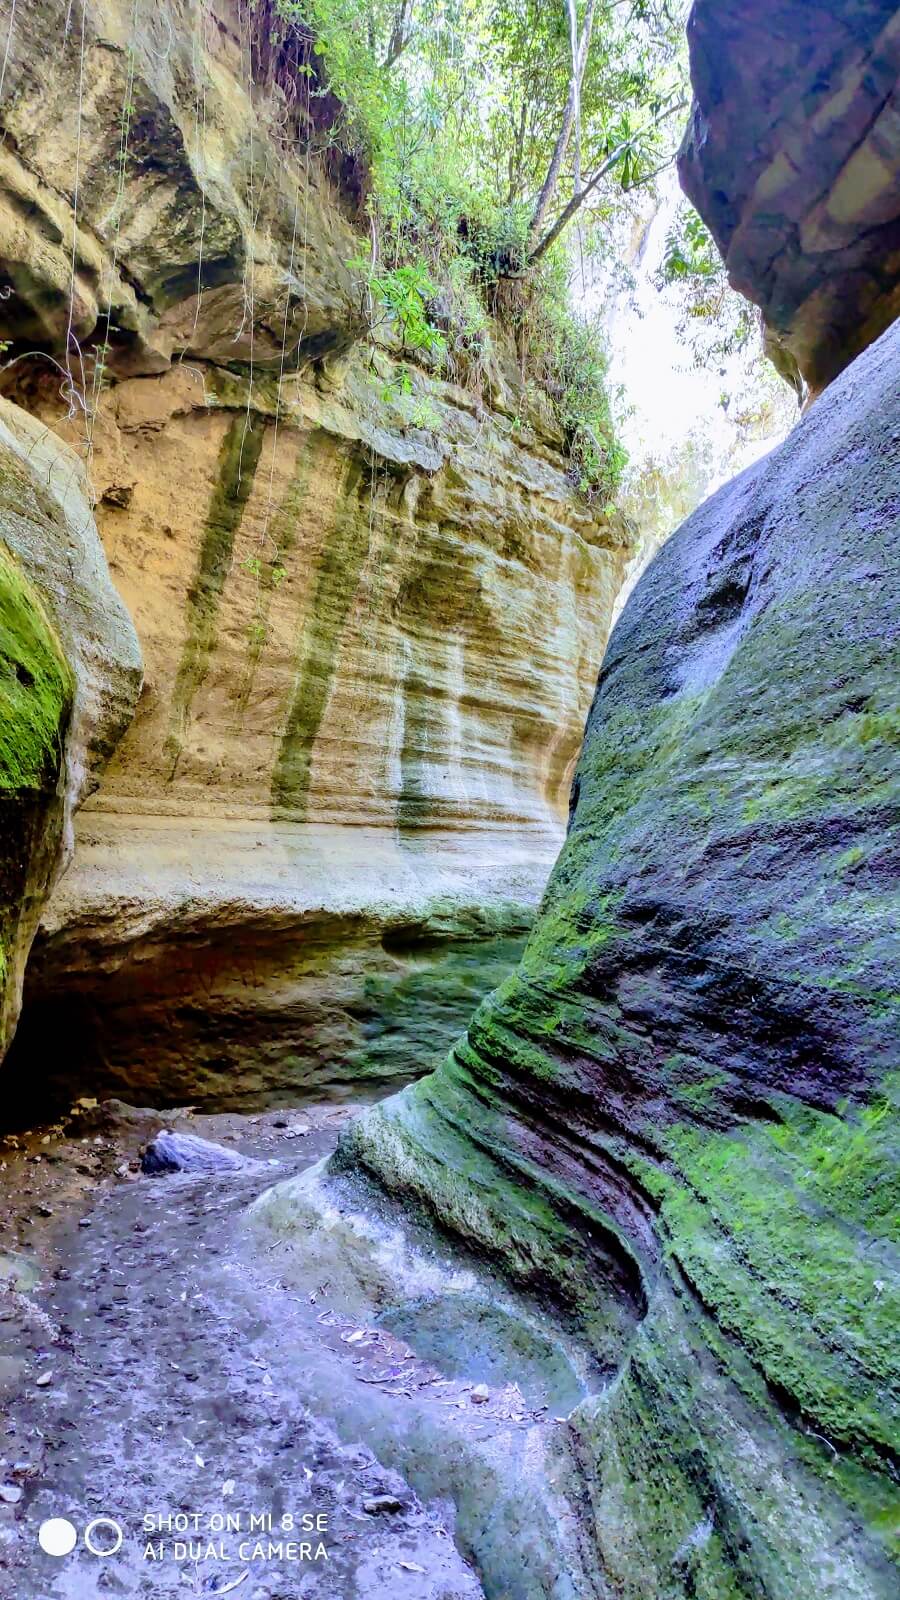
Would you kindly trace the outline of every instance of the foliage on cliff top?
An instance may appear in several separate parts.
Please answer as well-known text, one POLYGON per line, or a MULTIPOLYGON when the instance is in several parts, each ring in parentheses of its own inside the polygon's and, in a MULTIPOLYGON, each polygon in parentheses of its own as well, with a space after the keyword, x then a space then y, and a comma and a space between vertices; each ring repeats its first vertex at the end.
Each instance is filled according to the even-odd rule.
POLYGON ((366 263, 371 294, 398 320, 404 342, 461 381, 479 381, 486 368, 492 317, 513 333, 523 377, 547 392, 566 438, 576 482, 585 494, 614 494, 625 460, 611 419, 600 330, 577 317, 568 288, 573 271, 567 231, 578 218, 580 252, 590 254, 633 190, 648 183, 671 156, 683 95, 679 5, 663 0, 636 0, 627 8, 608 0, 327 0, 277 0, 266 43, 274 77, 292 98, 303 80, 308 131, 318 127, 321 147, 341 151, 367 173, 371 249, 366 263), (298 31, 313 48, 298 54, 298 31))
POLYGON ((730 285, 726 266, 709 229, 687 200, 682 200, 670 224, 665 243, 665 251, 656 282, 660 291, 673 284, 679 291, 678 334, 695 367, 723 371, 733 356, 743 353, 747 369, 753 376, 761 413, 780 406, 787 416, 782 385, 787 383, 794 391, 800 404, 805 398, 806 388, 794 362, 780 359, 774 346, 762 339, 763 325, 761 312, 730 285))

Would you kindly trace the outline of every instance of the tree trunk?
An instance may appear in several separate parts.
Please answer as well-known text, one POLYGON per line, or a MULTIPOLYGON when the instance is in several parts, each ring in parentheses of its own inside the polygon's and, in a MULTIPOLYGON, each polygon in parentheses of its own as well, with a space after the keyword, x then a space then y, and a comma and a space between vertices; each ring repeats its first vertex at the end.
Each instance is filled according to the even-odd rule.
POLYGON ((411 36, 411 30, 407 33, 407 26, 411 5, 411 0, 402 0, 396 13, 384 65, 388 69, 392 66, 403 52, 408 44, 411 36))
MULTIPOLYGON (((623 158, 626 154, 649 129, 645 129, 617 147, 592 176, 588 183, 571 199, 550 228, 529 251, 528 262, 529 267, 540 259, 561 234, 583 204, 603 179, 623 158)), ((652 124, 653 129, 686 106, 686 100, 680 99, 664 109, 652 124)))
POLYGON ((562 166, 572 133, 580 98, 580 92, 590 44, 596 0, 587 0, 585 15, 577 56, 573 64, 567 101, 561 125, 545 180, 537 200, 529 228, 529 241, 530 247, 539 236, 548 209, 555 195, 562 166))

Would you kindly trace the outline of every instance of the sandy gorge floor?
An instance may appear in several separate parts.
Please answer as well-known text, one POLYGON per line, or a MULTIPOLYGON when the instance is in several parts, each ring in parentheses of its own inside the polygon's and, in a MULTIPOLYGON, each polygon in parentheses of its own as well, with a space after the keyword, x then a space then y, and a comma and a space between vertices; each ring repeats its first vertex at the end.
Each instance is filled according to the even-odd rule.
MULTIPOLYGON (((86 1108, 53 1130, 35 1130, 0 1144, 0 1398, 0 1594, 14 1600, 89 1600, 93 1596, 237 1592, 243 1600, 288 1600, 314 1594, 322 1600, 358 1600, 409 1595, 418 1600, 472 1600, 484 1591, 453 1543, 451 1507, 436 1500, 425 1505, 397 1472, 380 1463, 364 1436, 340 1438, 310 1401, 311 1340, 344 1383, 364 1386, 400 1407, 420 1388, 480 1433, 511 1426, 502 1397, 473 1403, 471 1381, 444 1378, 390 1333, 361 1329, 328 1298, 328 1284, 288 1288, 279 1277, 278 1244, 261 1247, 240 1223, 248 1202, 274 1179, 299 1172, 331 1150, 347 1110, 319 1106, 249 1118, 86 1108), (224 1142, 272 1166, 226 1175, 143 1177, 136 1161, 138 1149, 162 1122, 224 1142), (54 1516, 68 1518, 80 1532, 76 1550, 61 1559, 45 1554, 37 1543, 40 1526, 54 1516), (88 1552, 82 1534, 93 1518, 113 1518, 123 1529, 122 1548, 106 1559, 88 1552)), ((107 1548, 118 1535, 102 1522, 90 1539, 107 1548)))
POLYGON ((103 1595, 240 1593, 241 1600, 395 1600, 506 1600, 557 1577, 552 1541, 556 1515, 543 1454, 593 1380, 588 1366, 535 1308, 513 1303, 484 1267, 448 1250, 423 1222, 399 1226, 389 1203, 340 1178, 330 1184, 322 1224, 284 1224, 297 1198, 252 1212, 253 1201, 277 1182, 307 1173, 313 1199, 323 1193, 316 1172, 355 1108, 328 1103, 255 1115, 158 1112, 84 1100, 58 1123, 0 1140, 0 1595, 11 1600, 93 1600, 103 1595), (251 1163, 234 1173, 145 1176, 139 1151, 162 1125, 238 1149, 251 1163), (75 1549, 59 1557, 40 1548, 39 1530, 52 1518, 66 1518, 79 1533, 75 1549))

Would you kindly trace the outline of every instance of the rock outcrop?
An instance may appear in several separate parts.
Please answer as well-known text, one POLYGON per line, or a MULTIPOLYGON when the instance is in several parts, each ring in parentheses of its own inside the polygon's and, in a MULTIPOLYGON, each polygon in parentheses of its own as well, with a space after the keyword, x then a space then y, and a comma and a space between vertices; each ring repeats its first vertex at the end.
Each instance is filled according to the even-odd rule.
MULTIPOLYGON (((441 1070, 360 1118, 347 1133, 330 1181, 364 1172, 491 1261, 589 1343, 598 1362, 593 1394, 544 1440, 546 1481, 567 1507, 543 1570, 504 1548, 500 1509, 467 1525, 482 1570, 517 1600, 562 1592, 643 1600, 686 1595, 880 1600, 896 1591, 890 1530, 896 1513, 897 1131, 897 1003, 890 971, 897 854, 896 627, 900 324, 836 381, 782 446, 713 497, 668 541, 636 588, 610 641, 575 777, 569 833, 519 969, 484 1002, 441 1070), (570 1586, 557 1590, 545 1573, 555 1560, 570 1586)), ((289 1231, 295 1198, 309 1229, 309 1189, 281 1187, 261 1211, 289 1231)))
POLYGON ((894 0, 852 0, 836 5, 800 0, 695 0, 688 26, 695 103, 678 165, 683 187, 710 228, 726 262, 732 285, 763 309, 770 355, 784 375, 818 393, 900 313, 900 18, 894 0))
POLYGON ((278 90, 259 71, 254 8, 167 1, 156 7, 43 0, 16 13, 6 70, 0 244, 10 394, 72 443, 88 441, 96 515, 115 579, 135 621, 146 661, 146 684, 136 719, 82 820, 78 853, 34 952, 20 1058, 59 1064, 85 1087, 196 1101, 291 1092, 319 1060, 323 1081, 415 1072, 435 1063, 469 1014, 478 948, 490 983, 519 950, 560 841, 569 781, 631 537, 622 524, 572 493, 562 436, 544 399, 526 394, 512 352, 499 334, 476 361, 460 350, 452 382, 411 363, 347 262, 361 253, 357 219, 286 119, 278 90))
POLYGON ((48 887, 57 865, 62 834, 62 809, 59 790, 65 734, 70 714, 73 684, 57 635, 35 587, 3 544, 0 548, 0 686, 0 813, 3 823, 3 851, 0 935, 0 1044, 7 1044, 19 1012, 24 965, 48 887))
POLYGON ((72 849, 72 817, 131 718, 141 685, 141 662, 136 636, 124 607, 112 585, 88 499, 81 462, 51 431, 7 401, 0 400, 0 817, 0 1057, 12 1034, 20 1007, 24 967, 47 895, 72 849))

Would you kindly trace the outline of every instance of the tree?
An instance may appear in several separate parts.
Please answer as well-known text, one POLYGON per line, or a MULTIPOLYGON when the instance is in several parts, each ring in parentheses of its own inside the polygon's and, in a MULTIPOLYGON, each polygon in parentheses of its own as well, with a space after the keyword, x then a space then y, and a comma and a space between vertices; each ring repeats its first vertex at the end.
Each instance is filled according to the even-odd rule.
POLYGON ((617 0, 575 0, 494 0, 489 17, 498 78, 508 87, 495 98, 487 120, 494 151, 508 154, 507 202, 528 205, 526 242, 514 269, 520 272, 543 257, 582 209, 596 210, 611 182, 624 192, 648 181, 673 158, 675 144, 669 133, 686 102, 681 13, 663 3, 635 0, 626 8, 617 0))
MULTIPOLYGON (((601 163, 591 178, 585 184, 577 183, 571 198, 562 209, 554 222, 543 234, 531 235, 528 264, 533 265, 556 241, 581 209, 591 198, 603 180, 636 153, 642 144, 659 131, 665 122, 685 108, 687 102, 683 96, 674 94, 656 109, 648 126, 638 130, 621 141, 601 163)), ((627 193, 659 175, 675 156, 673 151, 657 165, 642 173, 637 162, 633 164, 629 181, 623 180, 621 187, 627 193)))
POLYGON ((686 101, 683 38, 667 0, 277 0, 283 20, 306 31, 317 136, 322 137, 322 107, 334 104, 337 115, 325 138, 360 157, 369 176, 370 253, 356 268, 366 273, 363 299, 378 305, 403 335, 403 346, 425 362, 445 362, 453 378, 486 372, 486 351, 498 319, 512 340, 524 374, 550 398, 567 441, 574 476, 585 493, 610 494, 623 467, 605 387, 605 364, 598 332, 578 321, 569 298, 571 264, 563 239, 575 217, 587 218, 592 233, 614 219, 627 194, 651 179, 674 155, 675 118, 686 101))
POLYGON ((561 125, 554 147, 547 173, 536 203, 529 227, 529 245, 533 249, 539 242, 546 213, 556 194, 563 163, 574 127, 576 133, 574 177, 576 198, 581 190, 581 128, 580 107, 582 86, 592 37, 596 0, 586 0, 585 11, 580 33, 578 27, 576 0, 567 0, 572 57, 568 91, 561 125))
POLYGON ((599 208, 611 184, 625 191, 647 181, 674 155, 674 140, 665 141, 684 102, 685 74, 680 16, 665 0, 281 0, 281 8, 306 19, 316 33, 337 93, 352 102, 371 92, 373 70, 377 77, 378 114, 366 113, 377 146, 374 160, 394 169, 389 178, 409 187, 425 141, 450 190, 462 180, 489 204, 521 215, 524 235, 506 263, 517 274, 542 258, 580 212, 599 208))

